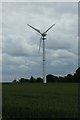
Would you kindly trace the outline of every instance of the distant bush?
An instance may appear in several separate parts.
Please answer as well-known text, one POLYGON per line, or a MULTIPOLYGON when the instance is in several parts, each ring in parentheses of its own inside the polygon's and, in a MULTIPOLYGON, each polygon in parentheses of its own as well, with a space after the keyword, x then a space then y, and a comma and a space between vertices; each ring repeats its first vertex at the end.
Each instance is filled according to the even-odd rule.
POLYGON ((43 79, 39 77, 35 80, 38 82, 43 82, 43 79))
POLYGON ((29 79, 21 78, 19 81, 19 82, 24 83, 25 82, 29 82, 30 80, 29 79))
POLYGON ((74 75, 73 76, 73 81, 76 82, 80 82, 80 66, 76 71, 74 75))
POLYGON ((58 82, 58 77, 51 74, 49 74, 46 76, 47 82, 58 82))

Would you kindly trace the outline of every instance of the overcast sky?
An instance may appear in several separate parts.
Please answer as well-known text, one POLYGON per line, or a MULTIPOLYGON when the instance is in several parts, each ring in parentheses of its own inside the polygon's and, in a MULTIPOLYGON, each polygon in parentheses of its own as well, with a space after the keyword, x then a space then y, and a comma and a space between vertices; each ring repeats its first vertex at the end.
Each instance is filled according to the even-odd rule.
POLYGON ((61 76, 66 75, 69 73, 74 74, 74 73, 78 66, 78 4, 77 2, 67 3, 69 2, 64 3, 60 2, 48 2, 50 3, 44 2, 37 3, 37 2, 32 3, 22 2, 24 3, 16 2, 12 3, 9 2, 3 3, 2 9, 3 17, 3 22, 2 26, 3 34, 3 61, 2 65, 3 69, 2 73, 3 77, 3 81, 11 81, 16 78, 17 79, 22 78, 20 77, 28 78, 31 76, 38 77, 38 76, 42 77, 42 47, 41 45, 41 50, 39 54, 39 47, 40 35, 35 31, 26 25, 28 23, 35 27, 39 29, 43 32, 44 31, 53 24, 55 23, 55 26, 48 32, 46 42, 46 74, 51 74, 61 76))

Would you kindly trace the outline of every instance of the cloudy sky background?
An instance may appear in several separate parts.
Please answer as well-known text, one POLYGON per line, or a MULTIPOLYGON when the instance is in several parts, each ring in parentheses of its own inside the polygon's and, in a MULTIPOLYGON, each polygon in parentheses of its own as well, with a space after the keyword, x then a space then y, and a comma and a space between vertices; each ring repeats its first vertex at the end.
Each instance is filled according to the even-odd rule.
POLYGON ((2 7, 3 19, 2 29, 3 43, 3 48, 2 50, 3 54, 2 69, 3 67, 2 73, 3 77, 3 81, 11 81, 16 78, 18 79, 22 77, 28 78, 31 76, 37 77, 40 76, 42 77, 42 47, 40 53, 38 52, 39 48, 39 43, 40 35, 32 29, 27 26, 27 22, 28 23, 34 26, 42 31, 44 31, 53 24, 55 23, 56 24, 48 33, 46 41, 46 74, 50 73, 56 75, 66 75, 69 73, 73 74, 77 68, 78 66, 78 4, 77 2, 67 3, 69 2, 64 3, 60 2, 61 3, 51 2, 48 3, 44 2, 38 2, 32 3, 22 2, 24 3, 16 2, 12 3, 6 2, 7 3, 3 3, 2 7))

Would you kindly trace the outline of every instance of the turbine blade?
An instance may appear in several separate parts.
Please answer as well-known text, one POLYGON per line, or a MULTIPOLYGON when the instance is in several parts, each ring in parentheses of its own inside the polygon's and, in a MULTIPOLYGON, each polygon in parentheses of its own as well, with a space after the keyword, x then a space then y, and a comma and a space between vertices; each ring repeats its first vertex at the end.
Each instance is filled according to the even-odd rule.
POLYGON ((40 39, 39 49, 39 53, 40 51, 41 45, 42 37, 40 39))
POLYGON ((46 30, 43 34, 49 31, 55 24, 54 24, 46 30))
POLYGON ((40 32, 41 31, 28 24, 27 25, 36 31, 42 35, 42 33, 40 32))

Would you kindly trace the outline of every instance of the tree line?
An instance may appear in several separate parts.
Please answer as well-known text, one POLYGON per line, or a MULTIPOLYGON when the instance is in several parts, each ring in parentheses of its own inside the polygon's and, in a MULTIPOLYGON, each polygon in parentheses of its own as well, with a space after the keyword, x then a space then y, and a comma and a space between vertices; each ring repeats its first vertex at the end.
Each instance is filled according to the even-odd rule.
MULTIPOLYGON (((75 72, 72 76, 72 74, 69 74, 63 77, 61 76, 57 77, 59 76, 55 76, 51 74, 49 74, 46 76, 47 82, 48 83, 52 82, 50 83, 55 82, 78 82, 76 83, 80 82, 80 66, 75 72)), ((14 83, 26 83, 24 82, 32 83, 39 82, 43 82, 43 79, 39 77, 37 78, 33 78, 35 77, 31 76, 30 79, 24 78, 20 78, 19 80, 15 80, 17 79, 13 80, 14 83)))

